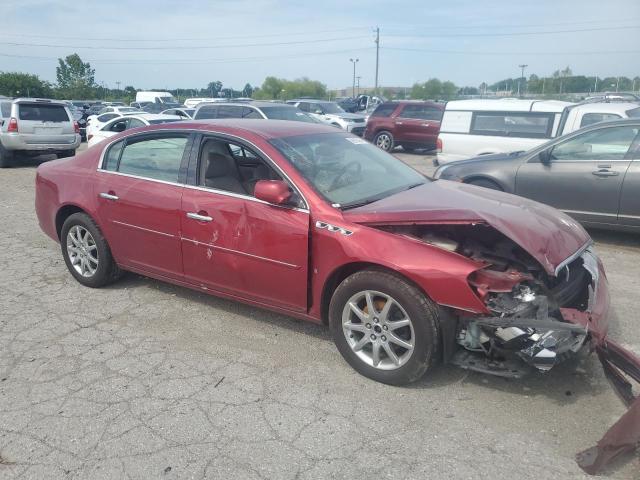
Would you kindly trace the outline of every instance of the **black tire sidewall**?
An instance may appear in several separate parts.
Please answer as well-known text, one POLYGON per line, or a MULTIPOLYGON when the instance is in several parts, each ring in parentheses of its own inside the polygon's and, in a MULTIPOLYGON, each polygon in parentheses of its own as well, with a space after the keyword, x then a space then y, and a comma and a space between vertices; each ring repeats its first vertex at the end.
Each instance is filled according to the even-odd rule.
POLYGON ((114 271, 117 267, 113 259, 108 245, 102 233, 91 217, 84 213, 76 213, 69 216, 65 221, 62 227, 60 237, 60 244, 64 260, 69 271, 78 282, 85 286, 92 288, 98 288, 112 282, 114 275, 114 271), (67 250, 67 235, 70 229, 77 225, 82 226, 88 230, 92 236, 98 248, 98 267, 95 274, 90 277, 84 277, 76 271, 71 263, 67 250))
POLYGON ((382 135, 386 135, 388 136, 390 140, 390 144, 388 149, 384 149, 380 147, 377 148, 379 148, 383 149, 385 151, 390 152, 394 149, 395 145, 395 141, 393 135, 388 131, 379 131, 374 138, 374 143, 377 147, 377 143, 378 137, 382 135))
POLYGON ((403 385, 419 380, 433 364, 437 356, 439 341, 439 334, 436 307, 423 293, 400 276, 383 271, 367 270, 356 273, 343 281, 335 291, 330 303, 329 312, 329 322, 332 335, 337 348, 348 363, 361 374, 376 381, 392 385, 403 385), (365 290, 375 290, 389 295, 402 305, 412 321, 414 332, 414 349, 410 359, 400 368, 393 370, 380 370, 364 363, 353 351, 347 342, 342 329, 342 310, 351 296, 365 290))

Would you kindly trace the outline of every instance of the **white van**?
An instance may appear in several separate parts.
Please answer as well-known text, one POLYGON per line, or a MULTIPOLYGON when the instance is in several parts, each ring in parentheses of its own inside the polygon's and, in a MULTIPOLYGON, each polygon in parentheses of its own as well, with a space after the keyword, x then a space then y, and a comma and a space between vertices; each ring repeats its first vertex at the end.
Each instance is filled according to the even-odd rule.
POLYGON ((437 163, 442 164, 486 154, 503 153, 519 150, 528 150, 556 136, 562 112, 566 107, 574 105, 570 102, 554 101, 541 101, 506 98, 499 99, 462 100, 448 102, 443 115, 437 143, 438 148, 437 163))
POLYGON ((136 94, 136 103, 145 102, 150 102, 158 104, 169 104, 174 105, 179 103, 169 92, 157 91, 138 91, 136 94))

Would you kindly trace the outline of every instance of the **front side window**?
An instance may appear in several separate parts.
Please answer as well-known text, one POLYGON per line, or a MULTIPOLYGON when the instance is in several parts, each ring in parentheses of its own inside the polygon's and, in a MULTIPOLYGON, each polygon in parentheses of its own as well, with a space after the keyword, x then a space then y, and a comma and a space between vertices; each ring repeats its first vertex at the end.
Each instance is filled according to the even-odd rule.
POLYGON ((331 204, 338 204, 343 208, 349 208, 373 202, 407 189, 421 185, 428 181, 425 177, 394 157, 362 139, 349 136, 342 133, 330 133, 328 134, 315 134, 273 139, 269 142, 279 150, 286 159, 302 174, 309 184, 331 204))
POLYGON ((637 137, 640 130, 640 127, 624 126, 601 129, 584 133, 557 145, 551 150, 551 159, 555 161, 571 161, 582 160, 589 161, 612 160, 623 160, 628 152, 631 145, 637 137))
POLYGON ((371 117, 389 117, 395 110, 397 106, 396 104, 390 104, 386 103, 388 104, 382 104, 380 105, 372 112, 371 117))
POLYGON ((553 125, 554 115, 545 113, 476 112, 473 115, 470 134, 497 136, 506 136, 528 138, 547 138, 551 136, 551 130, 553 125))
POLYGON ((111 123, 106 125, 103 129, 106 131, 115 132, 117 133, 125 131, 127 128, 127 120, 125 119, 118 119, 120 120, 115 120, 111 123))
POLYGON ((580 125, 580 127, 584 127, 590 125, 601 122, 619 119, 621 118, 618 114, 602 113, 586 113, 582 118, 580 125))
POLYGON ((338 104, 329 102, 325 102, 327 103, 323 103, 314 105, 314 107, 320 106, 322 110, 323 110, 325 114, 340 114, 345 113, 344 109, 341 108, 338 104))
POLYGON ((11 113, 11 103, 9 102, 0 102, 0 117, 5 118, 6 118, 10 117, 11 113))
MULTIPOLYGON (((168 135, 160 137, 133 139, 129 139, 121 152, 117 168, 117 172, 153 179, 177 183, 181 163, 188 139, 188 135, 168 135)), ((106 158, 109 167, 113 161, 111 157, 116 155, 117 143, 109 151, 106 158)))
POLYGON ((247 107, 243 107, 243 109, 242 118, 253 119, 263 119, 262 115, 256 110, 253 108, 247 107))

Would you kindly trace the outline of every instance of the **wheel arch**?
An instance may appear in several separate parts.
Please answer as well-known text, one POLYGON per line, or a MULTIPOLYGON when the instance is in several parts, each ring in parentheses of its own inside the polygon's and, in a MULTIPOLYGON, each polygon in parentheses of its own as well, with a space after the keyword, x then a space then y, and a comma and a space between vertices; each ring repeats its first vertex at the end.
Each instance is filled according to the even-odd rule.
POLYGON ((469 184, 476 180, 484 180, 493 183, 503 191, 506 191, 505 186, 501 182, 497 180, 493 177, 482 174, 471 174, 471 175, 463 179, 463 183, 469 184))
POLYGON ((63 206, 56 212, 55 221, 55 227, 57 236, 59 240, 61 235, 62 227, 67 218, 72 215, 76 213, 84 213, 91 216, 86 210, 74 204, 68 204, 63 206))

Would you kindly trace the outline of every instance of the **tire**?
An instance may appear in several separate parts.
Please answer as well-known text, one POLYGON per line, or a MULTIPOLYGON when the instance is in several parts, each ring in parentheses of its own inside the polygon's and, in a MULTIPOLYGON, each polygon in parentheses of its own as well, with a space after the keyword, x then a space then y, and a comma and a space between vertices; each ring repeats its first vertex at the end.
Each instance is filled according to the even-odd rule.
POLYGON ((84 213, 76 213, 69 216, 65 221, 61 229, 60 244, 64 260, 72 276, 82 285, 93 288, 98 288, 112 283, 121 276, 121 272, 114 260, 107 242, 99 228, 90 216, 84 213), (88 254, 94 259, 88 259, 83 263, 79 257, 84 255, 86 259, 88 254), (88 232, 89 237, 84 236, 84 232, 88 232), (86 237, 86 242, 78 237, 86 237), (77 251, 84 246, 83 252, 77 251), (72 252, 71 248, 75 248, 76 252, 72 252), (76 258, 81 264, 75 263, 76 258))
POLYGON ((486 188, 500 191, 504 191, 498 184, 490 180, 481 178, 477 178, 479 179, 472 179, 466 183, 486 188))
POLYGON ((388 131, 381 131, 375 135, 373 143, 379 148, 383 149, 384 151, 391 152, 395 145, 393 135, 388 131))
POLYGON ((12 166, 12 161, 14 157, 14 155, 10 152, 0 145, 0 168, 7 168, 11 166, 12 166))
POLYGON ((56 155, 58 159, 63 158, 71 157, 75 156, 75 150, 65 150, 67 151, 60 152, 56 154, 56 155))
POLYGON ((373 380, 390 385, 404 385, 420 379, 432 366, 438 354, 439 345, 438 308, 422 292, 399 275, 380 270, 363 270, 352 275, 343 281, 333 294, 329 308, 329 322, 333 338, 337 348, 345 359, 357 372, 373 380), (370 293, 375 314, 370 317, 366 292, 370 293), (391 299, 390 314, 385 316, 385 308, 391 299), (375 347, 379 351, 377 367, 375 363, 375 347), (398 340, 404 341, 411 349, 400 346, 398 340), (409 321, 407 326, 397 327, 401 324, 405 325, 407 317, 409 321), (359 314, 350 307, 355 304, 359 314), (390 349, 395 355, 395 360, 389 353, 390 349))

